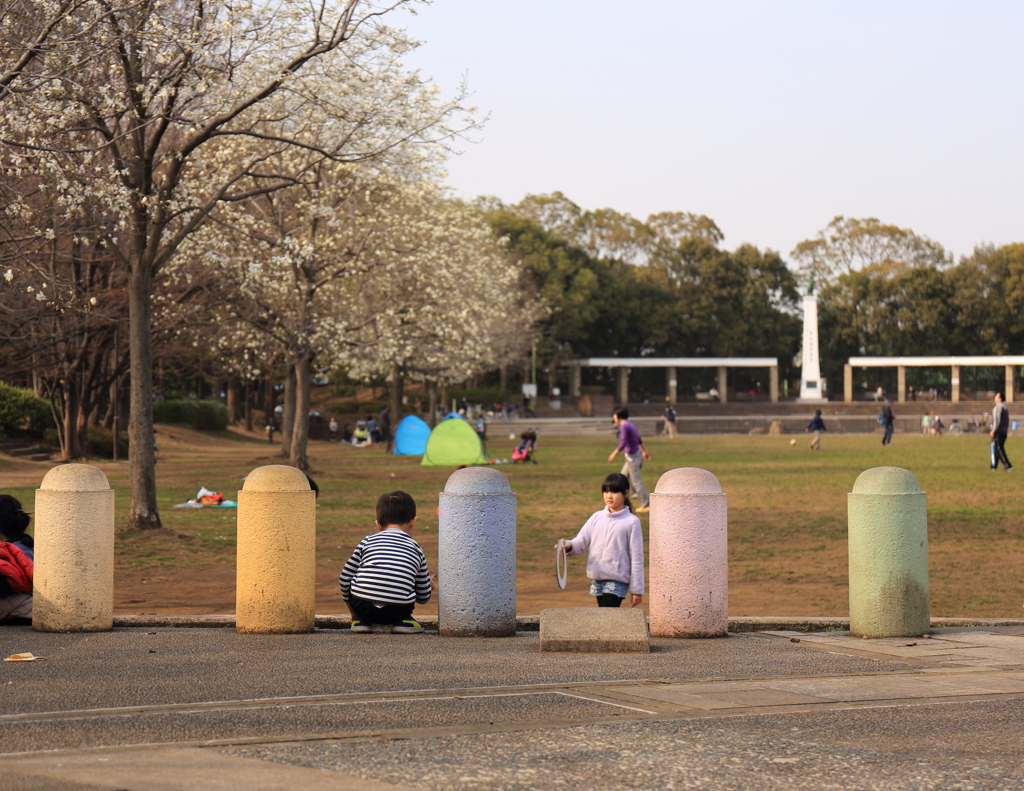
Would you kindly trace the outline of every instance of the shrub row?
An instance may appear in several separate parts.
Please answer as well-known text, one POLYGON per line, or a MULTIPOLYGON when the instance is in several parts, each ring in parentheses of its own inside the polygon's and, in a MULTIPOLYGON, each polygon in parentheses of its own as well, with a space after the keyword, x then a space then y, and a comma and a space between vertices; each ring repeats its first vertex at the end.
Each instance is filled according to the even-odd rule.
POLYGON ((26 431, 39 435, 54 424, 49 404, 46 400, 35 396, 31 390, 14 387, 0 382, 0 434, 10 434, 15 432, 26 431))
POLYGON ((212 400, 165 400, 153 404, 154 422, 184 424, 196 429, 203 430, 226 429, 229 417, 227 407, 223 402, 212 400))

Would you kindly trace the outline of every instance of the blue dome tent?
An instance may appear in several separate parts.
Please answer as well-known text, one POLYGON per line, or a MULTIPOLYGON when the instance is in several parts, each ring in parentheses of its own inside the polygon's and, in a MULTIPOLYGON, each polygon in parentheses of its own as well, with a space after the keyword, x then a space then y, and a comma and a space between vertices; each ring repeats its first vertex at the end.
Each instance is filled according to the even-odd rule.
POLYGON ((395 434, 394 455, 423 455, 426 450, 427 441, 431 432, 429 425, 421 419, 413 415, 407 415, 400 421, 395 434))

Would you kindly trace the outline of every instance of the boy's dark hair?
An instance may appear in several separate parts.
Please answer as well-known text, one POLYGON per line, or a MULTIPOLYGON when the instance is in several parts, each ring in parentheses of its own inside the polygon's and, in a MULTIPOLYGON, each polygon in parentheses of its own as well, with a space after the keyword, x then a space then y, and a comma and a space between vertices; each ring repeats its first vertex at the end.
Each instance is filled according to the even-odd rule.
POLYGON ((815 415, 817 416, 821 416, 822 414, 822 410, 820 409, 816 409, 815 411, 815 415))
POLYGON ((392 491, 381 495, 376 506, 376 520, 382 528, 393 525, 405 525, 411 522, 417 515, 415 503, 411 495, 402 491, 392 491))
POLYGON ((628 420, 629 416, 628 408, 624 407, 621 407, 614 412, 615 416, 622 420, 628 420))
POLYGON ((996 395, 1003 401, 1005 401, 1005 396, 1003 392, 1001 391, 997 391, 996 395))
POLYGON ((21 503, 14 496, 3 494, 0 498, 0 539, 12 542, 20 541, 29 546, 33 546, 32 538, 24 533, 31 521, 31 517, 23 511, 21 503))

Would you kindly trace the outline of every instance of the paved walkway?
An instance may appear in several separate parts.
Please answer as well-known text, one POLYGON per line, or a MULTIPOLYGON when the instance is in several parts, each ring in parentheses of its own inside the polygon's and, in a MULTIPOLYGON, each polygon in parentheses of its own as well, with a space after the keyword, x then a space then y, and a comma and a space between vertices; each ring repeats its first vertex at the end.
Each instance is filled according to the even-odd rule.
POLYGON ((935 629, 928 638, 861 641, 844 632, 771 632, 740 634, 717 640, 652 640, 652 654, 605 655, 540 653, 536 632, 503 639, 354 634, 325 629, 310 635, 270 636, 239 635, 229 629, 121 628, 105 634, 40 634, 21 626, 0 629, 0 653, 32 652, 44 661, 0 664, 0 790, 109 789, 175 791, 182 789, 562 789, 679 788, 1024 789, 1024 626, 935 629))

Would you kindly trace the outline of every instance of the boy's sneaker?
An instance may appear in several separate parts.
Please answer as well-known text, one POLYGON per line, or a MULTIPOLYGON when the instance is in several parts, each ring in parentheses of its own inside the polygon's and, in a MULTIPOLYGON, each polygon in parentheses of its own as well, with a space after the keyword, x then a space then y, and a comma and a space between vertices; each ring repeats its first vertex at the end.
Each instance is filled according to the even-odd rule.
POLYGON ((367 633, 372 632, 372 626, 365 622, 357 620, 353 620, 350 628, 353 633, 367 633))
POLYGON ((412 619, 407 619, 400 622, 393 624, 391 630, 392 633, 407 634, 422 633, 424 630, 422 626, 416 621, 412 619))

